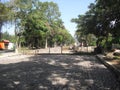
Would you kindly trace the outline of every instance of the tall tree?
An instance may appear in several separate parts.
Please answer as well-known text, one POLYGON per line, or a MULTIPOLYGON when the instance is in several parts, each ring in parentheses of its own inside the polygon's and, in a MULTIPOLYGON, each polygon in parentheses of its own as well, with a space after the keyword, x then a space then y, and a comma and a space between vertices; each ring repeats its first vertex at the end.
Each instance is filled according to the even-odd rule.
POLYGON ((9 18, 8 14, 9 16, 9 10, 10 10, 4 3, 0 2, 0 41, 2 37, 1 38, 2 30, 1 32, 3 24, 8 21, 8 16, 9 18))
POLYGON ((120 38, 119 36, 120 30, 119 31, 120 24, 119 26, 120 22, 120 14, 119 9, 120 11, 120 5, 119 7, 120 1, 118 0, 111 1, 105 0, 96 0, 96 2, 91 4, 90 3, 89 9, 85 14, 84 16, 78 15, 81 17, 78 17, 77 21, 75 21, 77 24, 79 30, 80 27, 81 31, 81 32, 90 33, 94 34, 98 39, 97 43, 98 47, 102 41, 105 40, 104 46, 109 47, 111 41, 109 41, 109 39, 111 36, 115 39, 113 40, 120 38), (80 22, 77 22, 78 21, 80 22))
MULTIPOLYGON (((60 14, 59 9, 56 3, 50 2, 41 2, 38 0, 11 0, 13 1, 9 2, 13 12, 13 20, 15 24, 15 33, 18 45, 21 38, 25 40, 27 46, 32 47, 41 47, 45 46, 45 41, 47 42, 48 38, 49 39, 48 43, 52 42, 54 43, 58 40, 56 36, 62 28, 64 33, 66 30, 61 19, 60 18, 60 14)), ((47 44, 46 45, 47 47, 47 44)))
POLYGON ((46 35, 46 41, 45 39, 46 43, 45 47, 47 48, 47 43, 48 35, 50 40, 50 35, 52 39, 53 37, 56 32, 57 29, 58 31, 58 26, 59 26, 57 22, 61 21, 60 20, 60 14, 59 9, 57 4, 53 2, 43 2, 43 6, 42 4, 43 8, 42 8, 44 11, 45 18, 47 19, 48 32, 47 30, 46 35))

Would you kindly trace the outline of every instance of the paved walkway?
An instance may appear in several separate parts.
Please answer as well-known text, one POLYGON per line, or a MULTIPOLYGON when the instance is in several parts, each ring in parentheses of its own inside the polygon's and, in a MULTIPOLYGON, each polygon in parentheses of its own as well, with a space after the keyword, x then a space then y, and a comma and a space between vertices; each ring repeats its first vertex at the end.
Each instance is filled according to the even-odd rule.
POLYGON ((81 56, 75 55, 46 55, 32 56, 21 55, 17 56, 3 58, 0 58, 0 90, 120 90, 119 87, 119 85, 114 76, 108 69, 95 58, 95 56, 89 56, 85 55, 81 56))

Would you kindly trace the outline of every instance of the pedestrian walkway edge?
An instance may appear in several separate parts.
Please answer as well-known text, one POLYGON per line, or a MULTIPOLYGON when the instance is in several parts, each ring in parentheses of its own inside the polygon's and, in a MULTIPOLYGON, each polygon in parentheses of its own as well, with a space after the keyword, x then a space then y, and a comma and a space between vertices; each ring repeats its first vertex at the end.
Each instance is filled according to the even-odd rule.
POLYGON ((104 55, 96 55, 96 58, 102 62, 107 68, 115 74, 115 76, 120 83, 120 72, 117 68, 113 66, 108 63, 103 59, 104 55))

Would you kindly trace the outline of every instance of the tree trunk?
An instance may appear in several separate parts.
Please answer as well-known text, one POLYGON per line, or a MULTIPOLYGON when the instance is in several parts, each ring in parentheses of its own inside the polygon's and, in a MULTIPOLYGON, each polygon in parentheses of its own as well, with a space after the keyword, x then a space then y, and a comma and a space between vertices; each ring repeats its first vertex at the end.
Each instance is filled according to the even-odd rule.
POLYGON ((45 48, 47 48, 48 44, 47 39, 46 37, 45 44, 45 48))
POLYGON ((18 36, 18 47, 20 50, 21 47, 20 36, 18 36))
POLYGON ((15 53, 18 53, 18 40, 17 33, 17 29, 16 18, 15 20, 15 32, 16 42, 15 49, 15 53))
POLYGON ((0 42, 2 38, 2 23, 0 21, 0 42))
POLYGON ((18 39, 16 35, 16 42, 15 49, 15 53, 18 53, 18 39))
POLYGON ((57 45, 56 40, 54 43, 54 47, 58 46, 57 45))

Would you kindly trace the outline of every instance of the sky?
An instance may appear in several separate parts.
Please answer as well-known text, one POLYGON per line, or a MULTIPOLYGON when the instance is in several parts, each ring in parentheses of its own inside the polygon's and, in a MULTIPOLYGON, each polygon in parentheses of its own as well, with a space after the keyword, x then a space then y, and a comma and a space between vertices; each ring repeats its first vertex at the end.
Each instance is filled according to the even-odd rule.
MULTIPOLYGON (((77 15, 85 14, 85 13, 88 9, 88 5, 89 7, 90 3, 94 3, 95 0, 41 0, 39 1, 44 1, 42 2, 47 1, 49 2, 52 1, 56 3, 57 3, 57 4, 59 8, 60 13, 61 11, 61 19, 63 20, 64 24, 64 25, 69 32, 70 32, 72 36, 74 36, 76 29, 76 24, 71 22, 72 17, 73 18, 77 18, 79 16, 77 15)), ((3 26, 4 31, 6 31, 7 29, 11 32, 9 33, 12 34, 14 30, 13 31, 14 27, 7 25, 6 24, 4 28, 3 26)))

